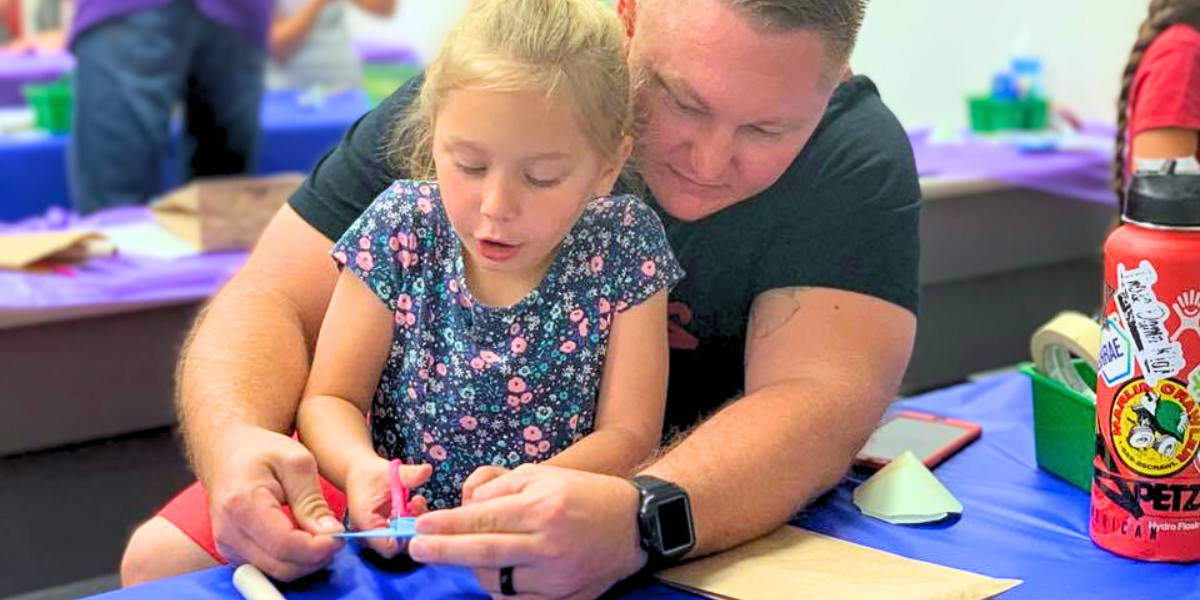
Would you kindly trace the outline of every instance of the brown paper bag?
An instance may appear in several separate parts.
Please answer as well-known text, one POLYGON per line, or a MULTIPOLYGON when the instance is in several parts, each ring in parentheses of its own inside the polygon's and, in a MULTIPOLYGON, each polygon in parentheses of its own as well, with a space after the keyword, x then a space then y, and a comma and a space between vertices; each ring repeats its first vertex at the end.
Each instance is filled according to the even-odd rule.
POLYGON ((667 570, 656 575, 663 582, 690 592, 722 600, 797 600, 809 598, 827 600, 977 600, 992 597, 1020 584, 1019 580, 996 579, 906 558, 785 525, 774 533, 723 553, 667 570))
POLYGON ((77 263, 92 257, 114 255, 116 247, 103 236, 95 232, 77 231, 67 232, 48 232, 8 235, 0 235, 0 269, 23 270, 32 268, 44 263, 63 264, 77 263))
POLYGON ((209 253, 251 250, 275 213, 299 187, 305 175, 289 173, 265 177, 240 177, 200 179, 168 194, 151 206, 152 213, 162 225, 203 252, 209 253))

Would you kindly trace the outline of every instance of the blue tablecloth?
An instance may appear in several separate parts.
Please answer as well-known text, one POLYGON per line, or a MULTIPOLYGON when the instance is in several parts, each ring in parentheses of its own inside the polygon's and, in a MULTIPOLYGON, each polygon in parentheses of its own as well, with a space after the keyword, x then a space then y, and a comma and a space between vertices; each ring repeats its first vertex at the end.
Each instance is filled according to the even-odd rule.
MULTIPOLYGON (((336 145, 350 125, 366 112, 368 105, 365 95, 358 90, 326 98, 319 104, 300 102, 301 96, 294 92, 272 92, 265 95, 262 111, 263 135, 257 173, 274 173, 288 171, 309 172, 324 155, 336 145)), ((66 149, 69 136, 23 135, 0 138, 0 221, 12 221, 25 217, 42 214, 51 206, 68 207, 70 202, 66 166, 66 149)), ((179 162, 177 144, 173 145, 163 162, 164 189, 169 189, 179 184, 178 169, 179 162)))
MULTIPOLYGON (((1029 381, 1022 375, 1006 375, 978 383, 959 386, 897 403, 897 408, 924 410, 981 423, 983 438, 935 470, 938 476, 966 507, 960 521, 946 528, 895 527, 859 514, 850 501, 854 483, 847 481, 818 501, 795 522, 809 529, 904 556, 997 577, 1024 579, 1025 583, 1002 596, 1005 600, 1099 598, 1125 600, 1156 598, 1175 600, 1200 598, 1200 566, 1141 563, 1117 557, 1095 547, 1087 536, 1088 495, 1035 467, 1029 381)), ((434 600, 454 598, 486 598, 463 569, 423 568, 408 572, 392 572, 366 563, 350 550, 344 550, 326 574, 288 589, 291 600, 347 598, 366 599, 384 598, 434 600)), ((168 598, 206 600, 237 599, 228 568, 219 568, 104 595, 108 600, 131 600, 168 598)), ((625 597, 638 600, 679 599, 692 597, 657 585, 639 583, 624 591, 625 597)))

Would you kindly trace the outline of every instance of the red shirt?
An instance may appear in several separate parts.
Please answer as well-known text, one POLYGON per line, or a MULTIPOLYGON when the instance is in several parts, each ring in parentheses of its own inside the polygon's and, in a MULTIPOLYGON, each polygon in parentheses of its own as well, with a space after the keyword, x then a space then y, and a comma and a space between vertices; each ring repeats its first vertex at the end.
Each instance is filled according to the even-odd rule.
POLYGON ((7 13, 0 12, 0 21, 8 31, 10 35, 14 39, 20 37, 22 16, 21 2, 10 2, 7 13))
MULTIPOLYGON (((1158 36, 1145 52, 1131 85, 1128 108, 1129 113, 1128 138, 1131 144, 1134 136, 1144 131, 1163 128, 1182 128, 1200 131, 1200 32, 1187 25, 1174 25, 1158 36)), ((1134 155, 1131 147, 1130 156, 1134 155)))

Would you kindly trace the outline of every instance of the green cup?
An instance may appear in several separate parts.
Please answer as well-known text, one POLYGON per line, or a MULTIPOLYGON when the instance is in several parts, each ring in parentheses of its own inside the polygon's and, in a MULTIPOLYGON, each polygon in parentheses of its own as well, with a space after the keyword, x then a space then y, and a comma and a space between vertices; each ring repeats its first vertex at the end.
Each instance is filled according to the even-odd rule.
POLYGON ((57 134, 63 134, 69 132, 72 118, 72 90, 68 81, 64 80, 45 84, 32 84, 24 87, 23 92, 35 115, 35 123, 38 128, 57 134))

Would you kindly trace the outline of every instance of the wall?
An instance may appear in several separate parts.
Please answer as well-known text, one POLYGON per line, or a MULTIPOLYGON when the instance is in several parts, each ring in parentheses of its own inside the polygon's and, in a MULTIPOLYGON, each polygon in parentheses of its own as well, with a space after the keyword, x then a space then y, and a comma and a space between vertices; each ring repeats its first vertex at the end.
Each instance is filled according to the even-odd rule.
POLYGON ((1120 78, 1138 27, 1146 14, 1147 0, 872 0, 851 66, 875 79, 885 100, 908 126, 931 124, 966 125, 965 96, 988 90, 992 72, 1006 65, 1021 37, 1027 38, 1027 49, 1042 57, 1049 96, 1089 120, 1114 121, 1120 78))
MULTIPOLYGON (((889 105, 908 126, 932 124, 964 125, 966 121, 965 96, 987 90, 993 70, 1003 67, 1022 38, 1026 38, 1025 48, 1043 57, 1048 93, 1088 120, 1113 121, 1119 80, 1138 26, 1146 13, 1147 0, 872 0, 852 65, 856 70, 874 78, 889 105)), ((409 41, 425 58, 435 54, 446 32, 468 4, 468 0, 401 0, 398 12, 386 21, 355 13, 351 24, 358 36, 409 41)))

